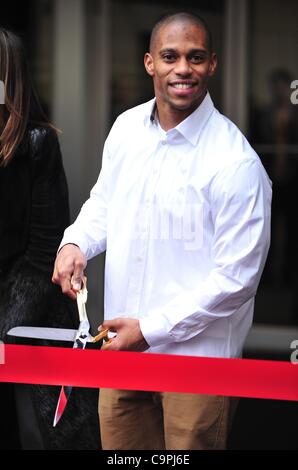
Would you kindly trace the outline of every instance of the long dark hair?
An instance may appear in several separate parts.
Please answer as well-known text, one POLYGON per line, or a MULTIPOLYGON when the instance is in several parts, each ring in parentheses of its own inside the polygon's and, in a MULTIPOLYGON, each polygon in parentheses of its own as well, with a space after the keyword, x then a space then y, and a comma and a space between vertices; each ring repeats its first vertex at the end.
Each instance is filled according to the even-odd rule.
POLYGON ((10 31, 0 28, 0 79, 4 84, 4 105, 0 105, 0 166, 5 166, 9 163, 25 134, 28 124, 35 124, 53 127, 49 122, 42 109, 32 85, 26 56, 23 44, 20 38, 15 34, 10 31))

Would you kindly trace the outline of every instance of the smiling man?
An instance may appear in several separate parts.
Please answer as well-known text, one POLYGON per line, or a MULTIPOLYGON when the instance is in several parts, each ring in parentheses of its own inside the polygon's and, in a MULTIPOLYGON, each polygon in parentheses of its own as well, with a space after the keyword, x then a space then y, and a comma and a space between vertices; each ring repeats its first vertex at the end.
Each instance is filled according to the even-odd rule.
MULTIPOLYGON (((64 292, 74 298, 79 287, 87 260, 106 250, 105 285, 105 319, 103 326, 117 334, 104 349, 199 356, 240 357, 245 339, 252 322, 254 298, 268 252, 270 232, 271 183, 257 156, 237 127, 215 109, 207 89, 209 80, 215 72, 217 61, 208 27, 200 17, 186 13, 180 13, 162 18, 152 30, 150 50, 145 56, 145 66, 154 83, 155 98, 120 115, 113 126, 105 144, 102 169, 97 182, 74 224, 66 230, 54 269, 53 282, 60 284, 64 292)), ((224 449, 235 403, 230 397, 189 394, 144 392, 105 389, 100 391, 99 411, 103 449, 224 449)), ((183 376, 183 371, 177 371, 177 381, 183 376)))
POLYGON ((205 23, 201 19, 185 14, 177 14, 164 19, 155 26, 152 32, 150 44, 150 53, 145 54, 145 67, 149 75, 153 77, 156 100, 161 127, 165 130, 173 128, 192 113, 201 103, 205 97, 209 79, 215 73, 217 62, 216 54, 212 50, 212 43, 211 34, 205 23))

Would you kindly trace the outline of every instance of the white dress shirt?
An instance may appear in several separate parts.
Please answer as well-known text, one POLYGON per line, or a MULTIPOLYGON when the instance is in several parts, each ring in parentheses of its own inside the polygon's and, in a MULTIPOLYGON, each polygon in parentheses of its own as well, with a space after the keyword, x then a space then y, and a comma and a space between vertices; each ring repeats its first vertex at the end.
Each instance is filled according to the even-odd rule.
POLYGON ((155 99, 127 111, 116 120, 105 143, 102 170, 88 200, 83 206, 77 219, 65 232, 61 246, 67 243, 76 243, 89 259, 106 250, 105 283, 105 319, 120 317, 139 318, 142 332, 152 352, 200 356, 240 357, 245 339, 252 322, 254 299, 269 247, 270 229, 271 183, 258 157, 238 128, 215 109, 208 93, 201 105, 174 129, 164 132, 153 114, 155 99))

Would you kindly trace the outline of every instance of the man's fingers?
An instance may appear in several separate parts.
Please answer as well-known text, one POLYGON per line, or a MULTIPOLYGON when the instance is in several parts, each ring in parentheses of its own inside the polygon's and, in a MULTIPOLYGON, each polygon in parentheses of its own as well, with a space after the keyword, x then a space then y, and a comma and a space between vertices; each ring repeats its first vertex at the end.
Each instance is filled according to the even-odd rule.
MULTIPOLYGON (((62 292, 67 295, 72 299, 76 299, 76 293, 73 288, 71 274, 70 274, 72 270, 69 268, 65 268, 67 269, 57 269, 58 273, 56 277, 58 278, 58 280, 57 284, 60 284, 62 292)), ((78 290, 81 288, 79 287, 80 288, 76 290, 78 290)))
POLYGON ((118 349, 117 344, 116 337, 114 338, 112 338, 102 344, 101 350, 119 350, 119 347, 118 349))
POLYGON ((102 329, 108 329, 112 332, 117 332, 118 329, 122 326, 123 326, 123 319, 121 318, 116 318, 112 320, 107 320, 103 322, 103 324, 99 326, 98 330, 100 331, 102 329))
POLYGON ((79 291, 81 289, 84 277, 84 270, 85 266, 83 262, 81 261, 76 261, 74 265, 74 269, 73 274, 71 280, 72 287, 75 291, 79 291))
POLYGON ((72 288, 76 291, 78 291, 80 290, 82 286, 82 282, 84 274, 82 271, 81 274, 76 273, 75 275, 74 273, 71 279, 71 284, 72 288))
POLYGON ((52 278, 52 282, 55 284, 60 284, 60 280, 57 266, 57 261, 55 261, 53 273, 52 278))
POLYGON ((106 325, 106 324, 105 322, 102 326, 98 327, 98 331, 101 332, 103 330, 107 329, 111 332, 115 332, 115 333, 117 332, 117 328, 115 326, 109 325, 111 326, 106 325))
POLYGON ((82 281, 84 274, 84 270, 87 263, 86 258, 77 245, 67 244, 62 247, 57 256, 54 268, 52 279, 53 283, 60 285, 63 292, 73 299, 77 298, 75 293, 81 289, 82 281))
POLYGON ((69 296, 70 298, 75 299, 76 299, 76 294, 73 289, 72 287, 71 280, 68 275, 64 274, 66 275, 60 275, 60 285, 63 293, 69 296))

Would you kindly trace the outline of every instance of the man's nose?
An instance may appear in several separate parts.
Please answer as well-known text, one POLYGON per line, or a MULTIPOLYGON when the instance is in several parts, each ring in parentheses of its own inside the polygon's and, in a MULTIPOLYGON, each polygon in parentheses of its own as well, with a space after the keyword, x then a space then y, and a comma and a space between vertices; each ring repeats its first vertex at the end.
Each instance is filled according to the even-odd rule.
POLYGON ((180 58, 178 62, 176 63, 175 72, 178 75, 184 75, 182 76, 188 75, 190 74, 192 70, 188 61, 186 58, 180 58))

